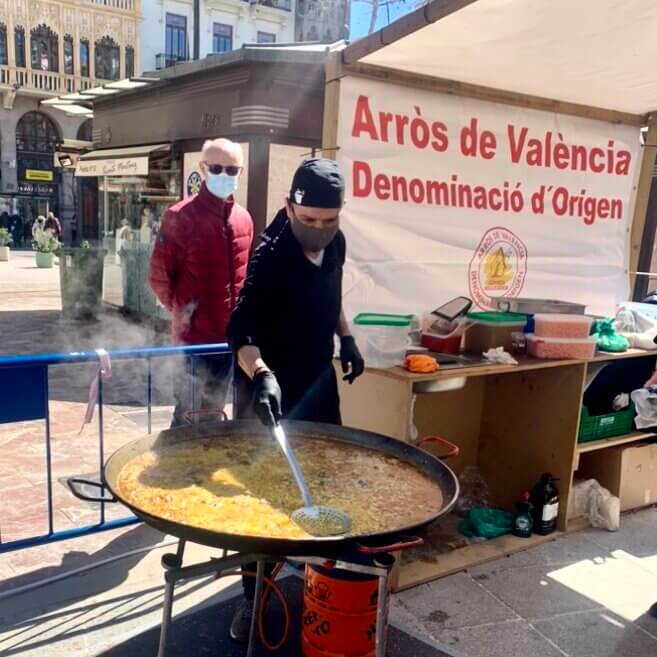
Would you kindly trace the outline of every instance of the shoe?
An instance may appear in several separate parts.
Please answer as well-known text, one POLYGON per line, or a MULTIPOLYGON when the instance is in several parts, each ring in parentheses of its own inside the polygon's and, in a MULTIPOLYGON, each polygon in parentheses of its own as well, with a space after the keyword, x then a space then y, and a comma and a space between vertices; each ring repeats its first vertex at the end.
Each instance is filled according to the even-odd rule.
POLYGON ((248 642, 253 614, 253 602, 244 598, 239 603, 233 616, 230 628, 230 636, 235 642, 246 644, 248 642))

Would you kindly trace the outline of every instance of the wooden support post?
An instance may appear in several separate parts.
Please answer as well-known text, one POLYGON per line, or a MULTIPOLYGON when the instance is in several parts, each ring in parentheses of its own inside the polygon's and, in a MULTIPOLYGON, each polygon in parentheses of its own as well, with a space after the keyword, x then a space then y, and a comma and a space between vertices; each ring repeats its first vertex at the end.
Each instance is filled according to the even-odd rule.
POLYGON ((269 172, 270 142, 267 137, 255 137, 249 140, 248 179, 247 208, 253 220, 255 236, 265 231, 267 223, 267 207, 269 172))
POLYGON ((655 162, 655 157, 657 153, 657 121, 653 120, 650 124, 645 138, 645 144, 641 161, 641 167, 636 190, 634 211, 630 235, 630 248, 629 269, 630 289, 634 292, 637 278, 635 272, 639 271, 639 263, 642 243, 646 225, 646 218, 655 162))
POLYGON ((341 53, 334 53, 328 58, 325 66, 326 76, 326 82, 324 100, 324 106, 322 140, 322 156, 327 158, 336 159, 338 146, 337 140, 339 105, 340 87, 340 78, 342 75, 342 66, 340 57, 341 53))

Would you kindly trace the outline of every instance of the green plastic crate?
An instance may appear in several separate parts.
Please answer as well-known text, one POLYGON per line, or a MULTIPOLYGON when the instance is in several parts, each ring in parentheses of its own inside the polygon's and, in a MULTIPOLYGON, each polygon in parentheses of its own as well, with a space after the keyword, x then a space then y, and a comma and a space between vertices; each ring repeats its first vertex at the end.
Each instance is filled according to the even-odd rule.
POLYGON ((578 439, 579 443, 589 442, 623 435, 632 432, 635 410, 634 405, 630 404, 628 408, 620 411, 602 415, 595 416, 591 416, 586 408, 582 408, 578 439))

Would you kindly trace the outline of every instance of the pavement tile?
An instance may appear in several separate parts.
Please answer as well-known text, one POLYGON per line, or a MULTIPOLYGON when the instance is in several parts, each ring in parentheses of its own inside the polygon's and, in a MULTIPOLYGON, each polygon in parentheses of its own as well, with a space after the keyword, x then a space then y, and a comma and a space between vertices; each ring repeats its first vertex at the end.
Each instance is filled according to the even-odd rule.
POLYGON ((627 621, 633 621, 641 616, 657 598, 657 574, 644 568, 640 559, 627 556, 611 557, 593 562, 582 562, 554 570, 548 574, 548 578, 583 596, 627 621))
POLYGON ((599 611, 566 615, 533 623, 536 629, 551 640, 571 657, 655 657, 657 653, 657 639, 650 636, 632 624, 608 611, 599 611))
MULTIPOLYGON (((635 625, 641 627, 644 631, 648 632, 651 636, 657 639, 657 618, 656 618, 648 613, 646 609, 646 613, 642 614, 639 618, 634 621, 635 625)), ((654 603, 657 603, 657 591, 654 597, 654 603)))
POLYGON ((524 618, 531 619, 544 618, 564 613, 596 609, 600 606, 589 598, 580 594, 548 577, 551 567, 541 566, 534 566, 508 570, 489 574, 485 580, 480 579, 478 583, 524 618))
POLYGON ((467 574, 461 573, 451 577, 439 580, 396 595, 396 602, 415 614, 420 624, 435 634, 446 628, 459 628, 467 625, 491 623, 517 618, 511 610, 483 589, 467 574))
MULTIPOLYGON (((518 620, 498 624, 463 628, 452 630, 446 630, 432 638, 468 657, 568 657, 537 632, 526 621, 518 620)), ((569 657, 581 657, 573 655, 569 657)))
POLYGON ((588 539, 609 550, 622 550, 636 557, 645 557, 657 554, 657 516, 652 510, 645 513, 640 513, 622 516, 620 529, 616 532, 610 532, 599 529, 587 529, 582 534, 588 539))
POLYGON ((536 566, 555 566, 566 565, 607 555, 609 551, 588 538, 577 533, 569 535, 524 551, 513 554, 508 557, 496 560, 468 570, 475 580, 484 582, 488 576, 508 570, 536 566))

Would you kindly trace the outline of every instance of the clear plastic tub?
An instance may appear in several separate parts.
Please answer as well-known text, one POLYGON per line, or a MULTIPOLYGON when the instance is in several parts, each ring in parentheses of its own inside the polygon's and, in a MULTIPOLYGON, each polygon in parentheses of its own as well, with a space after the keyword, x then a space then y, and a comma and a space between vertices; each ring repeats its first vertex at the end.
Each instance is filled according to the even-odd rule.
POLYGON ((541 359, 577 359, 586 360, 594 357, 596 350, 596 344, 597 340, 595 337, 577 338, 548 338, 536 336, 535 334, 527 334, 527 351, 530 356, 541 359))
POLYGON ((410 333, 413 316, 363 313, 354 318, 353 333, 365 362, 366 367, 384 369, 403 365, 407 350, 411 344, 410 333))
POLYGON ((534 317, 534 333, 537 337, 554 338, 584 338, 589 337, 593 318, 582 315, 556 314, 536 314, 534 317))

